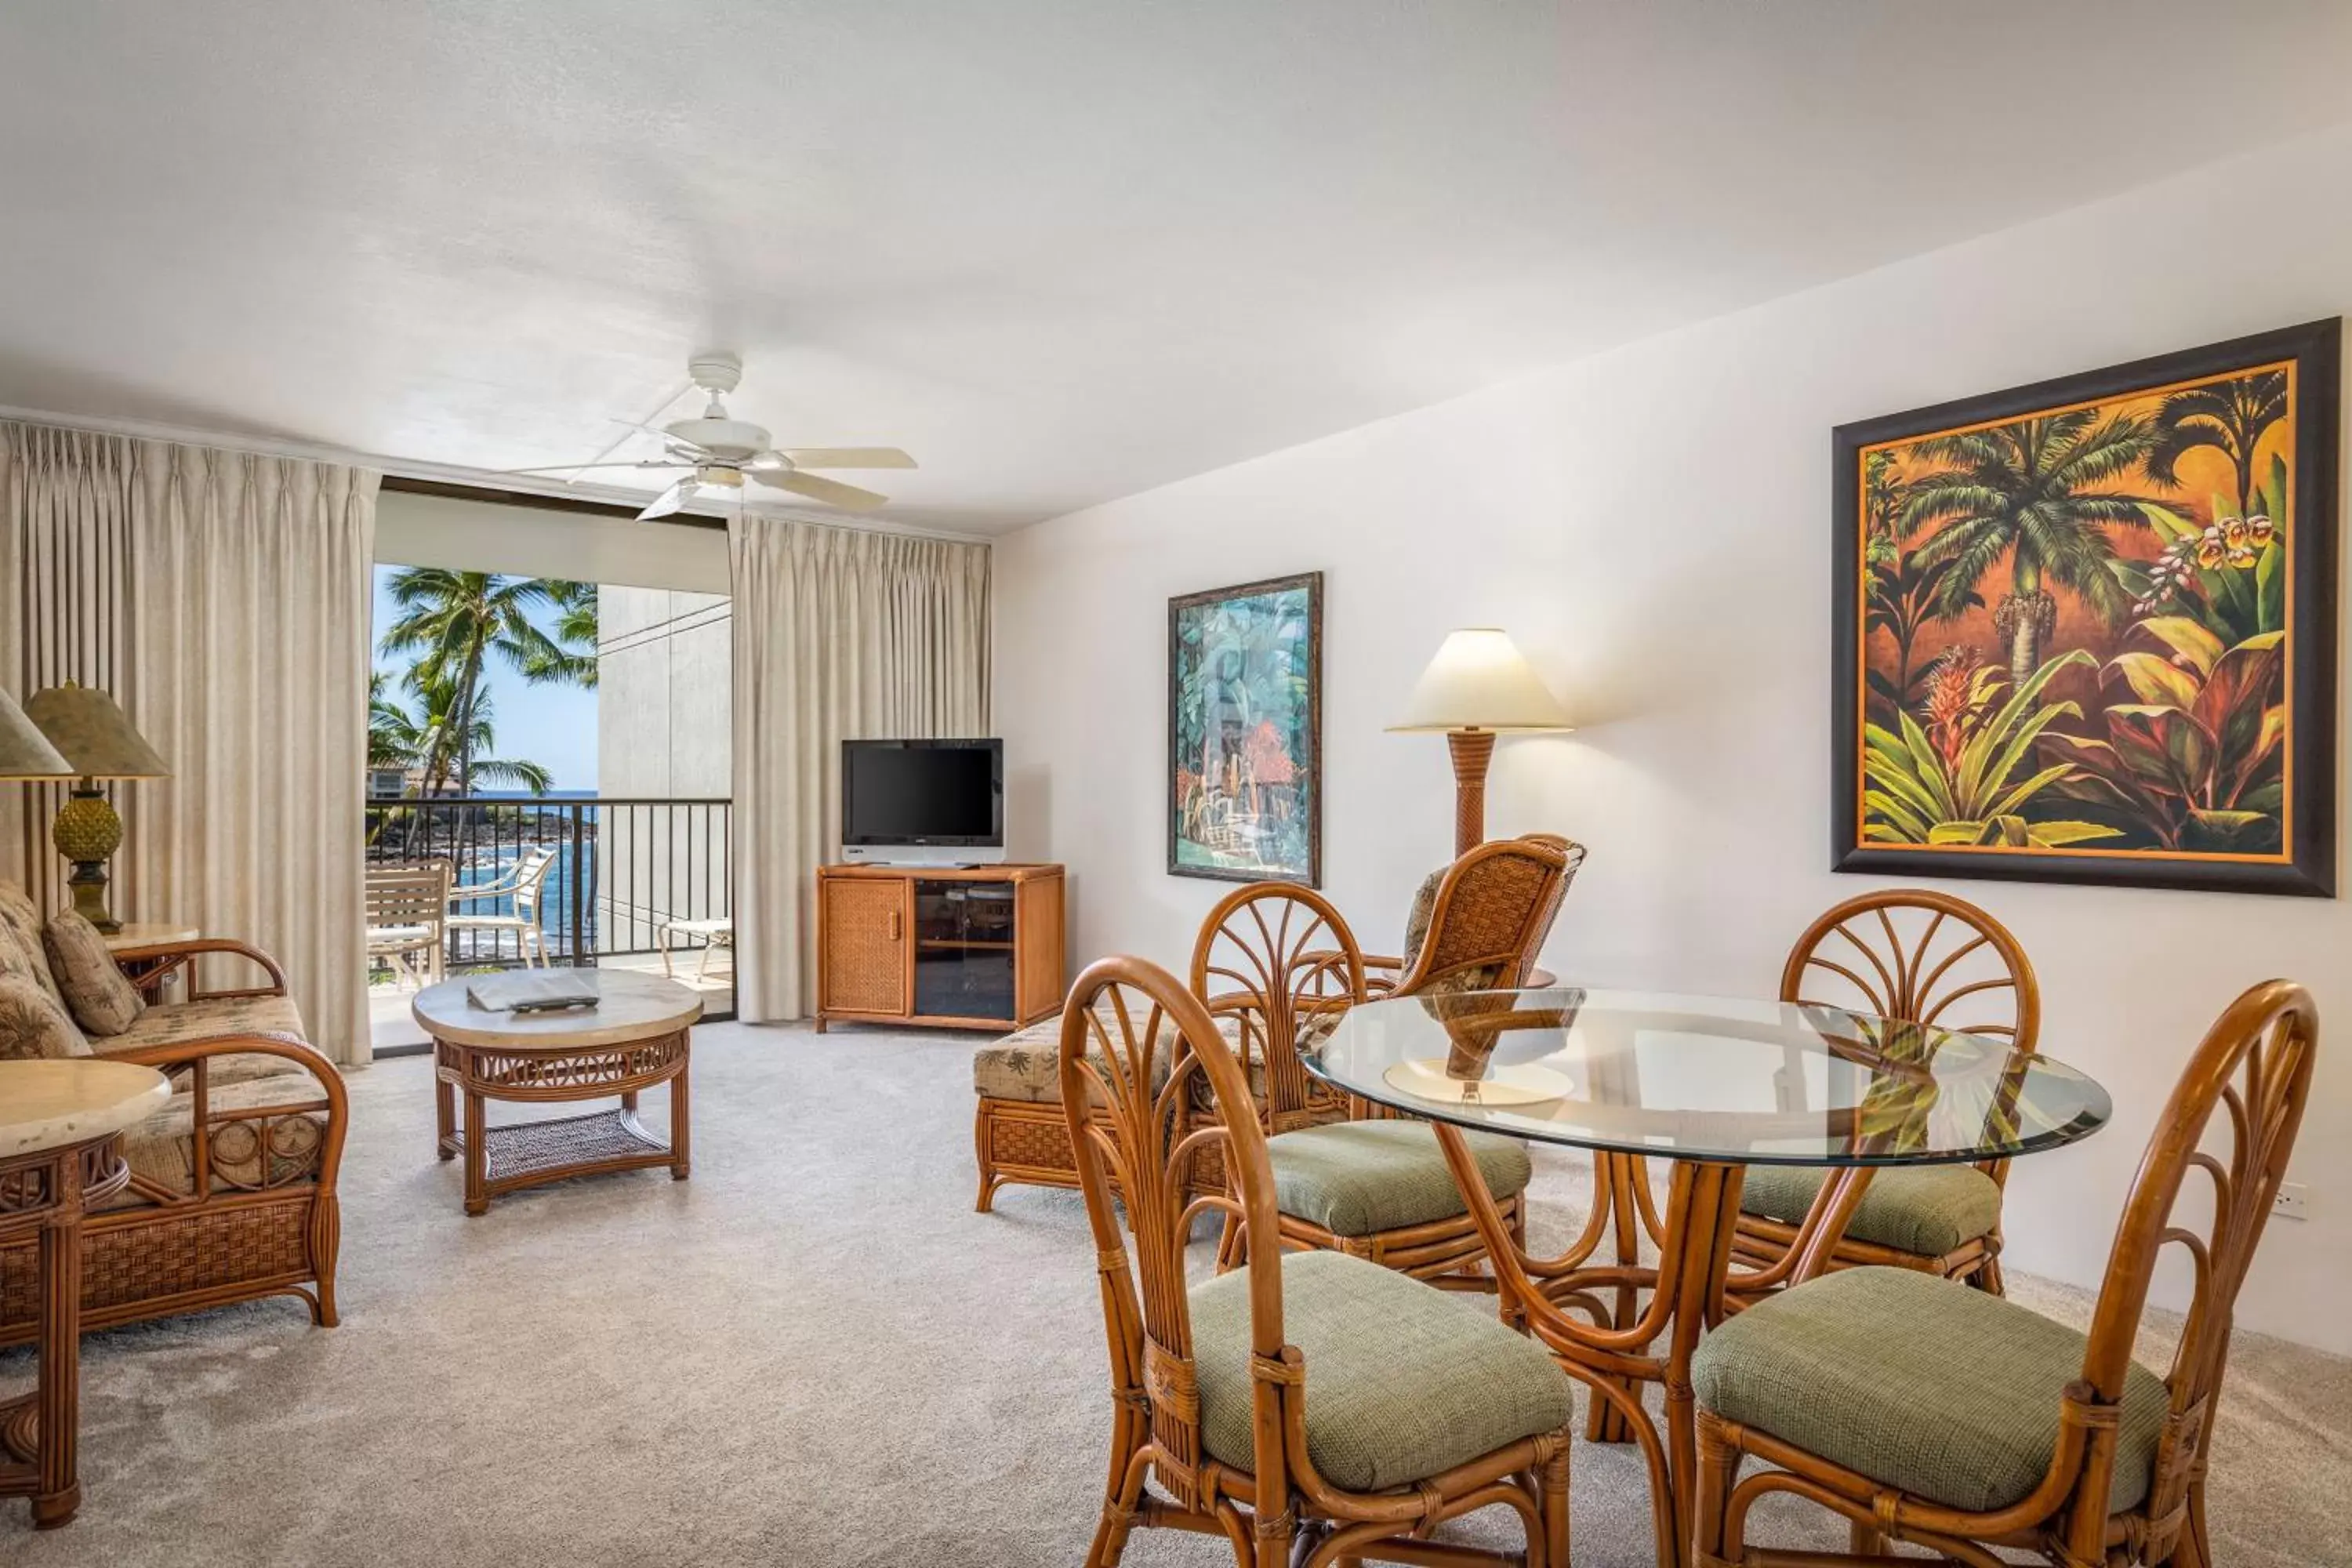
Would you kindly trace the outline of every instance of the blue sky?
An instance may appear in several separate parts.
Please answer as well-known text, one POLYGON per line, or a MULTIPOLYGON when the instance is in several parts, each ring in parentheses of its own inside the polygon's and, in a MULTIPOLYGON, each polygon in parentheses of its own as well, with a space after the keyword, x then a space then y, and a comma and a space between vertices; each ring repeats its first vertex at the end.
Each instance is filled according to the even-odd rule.
MULTIPOLYGON (((530 687, 508 668, 493 660, 488 684, 494 712, 496 755, 539 763, 552 772, 555 789, 593 790, 597 786, 597 715, 595 693, 577 688, 530 687)), ((376 566, 373 636, 378 638, 394 617, 387 585, 397 566, 376 566)), ((387 659, 379 653, 374 667, 392 675, 391 686, 396 693, 406 667, 404 658, 387 659)))

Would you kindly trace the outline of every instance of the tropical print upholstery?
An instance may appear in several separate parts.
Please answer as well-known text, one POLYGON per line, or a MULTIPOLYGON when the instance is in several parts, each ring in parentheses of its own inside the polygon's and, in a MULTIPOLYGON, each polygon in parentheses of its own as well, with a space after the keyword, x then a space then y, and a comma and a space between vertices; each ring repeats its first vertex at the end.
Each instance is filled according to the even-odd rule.
POLYGON ((89 1034, 110 1037, 121 1034, 135 1022, 145 1006, 144 997, 122 973, 99 930, 76 910, 64 910, 50 918, 44 934, 52 973, 75 1017, 89 1034))
POLYGON ((65 999, 48 968, 41 918, 31 898, 16 883, 0 879, 0 949, 8 949, 28 969, 51 999, 64 1005, 65 999))
POLYGON ((21 973, 0 974, 0 1060, 48 1059, 91 1055, 91 1047, 63 1006, 28 976, 21 973))
MULTIPOLYGON (((1041 1104, 1060 1104, 1059 1063, 1062 1016, 1057 1015, 976 1048, 972 1067, 975 1091, 982 1097, 1041 1104)), ((1165 1081, 1179 1047, 1175 1026, 1162 1018, 1160 1037, 1153 1059, 1153 1088, 1165 1081)), ((1116 1015, 1106 1005, 1097 1009, 1112 1038, 1119 1037, 1116 1015)), ((1238 1026, 1229 1019, 1220 1019, 1220 1026, 1229 1044, 1237 1040, 1238 1026)), ((1089 1058, 1103 1066, 1098 1045, 1089 1050, 1089 1058)))
MULTIPOLYGON (((324 1142, 328 1113, 324 1108, 265 1118, 242 1119, 233 1113, 323 1102, 324 1089, 309 1072, 276 1058, 279 1070, 227 1084, 213 1079, 206 1091, 212 1122, 206 1142, 212 1189, 253 1189, 306 1178, 315 1173, 324 1142)), ((160 1110, 124 1133, 124 1152, 135 1177, 182 1196, 196 1192, 194 1094, 183 1089, 160 1110)), ((118 1196, 113 1206, 142 1200, 135 1187, 118 1196)))
MULTIPOLYGON (((128 1029, 118 1035, 92 1042, 101 1055, 244 1035, 257 1035, 295 1043, 308 1043, 299 1009, 289 996, 211 997, 195 1001, 149 1005, 128 1029)), ((284 1071, 288 1065, 284 1058, 259 1054, 230 1054, 209 1058, 208 1081, 216 1086, 284 1071)))

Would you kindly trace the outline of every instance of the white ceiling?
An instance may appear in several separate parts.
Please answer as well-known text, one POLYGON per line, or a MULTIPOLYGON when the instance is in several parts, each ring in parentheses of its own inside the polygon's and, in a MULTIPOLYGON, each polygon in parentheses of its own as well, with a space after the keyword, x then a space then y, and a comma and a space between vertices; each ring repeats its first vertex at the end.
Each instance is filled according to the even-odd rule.
MULTIPOLYGON (((6 6, 0 35, 0 404, 491 468, 584 458, 679 382, 690 350, 736 348, 748 367, 735 411, 795 445, 897 442, 922 459, 920 473, 880 475, 900 522, 991 532, 1290 445, 1604 346, 2011 224, 2338 120, 2352 8, 2336 0, 2231 6, 2210 0, 1514 4, 1500 0, 78 0, 6 6)), ((2292 235, 2276 215, 2248 215, 2252 237, 2292 235)))

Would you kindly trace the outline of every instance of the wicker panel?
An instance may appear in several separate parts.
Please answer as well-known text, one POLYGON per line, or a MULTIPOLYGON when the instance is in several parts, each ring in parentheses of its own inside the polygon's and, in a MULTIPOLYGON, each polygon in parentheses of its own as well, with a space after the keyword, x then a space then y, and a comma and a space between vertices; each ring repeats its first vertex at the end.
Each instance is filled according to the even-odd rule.
MULTIPOLYGON (((487 1129, 483 1142, 487 1177, 494 1184, 535 1173, 612 1161, 670 1155, 669 1144, 638 1129, 629 1112, 607 1110, 572 1118, 530 1121, 487 1129)), ((465 1134, 458 1132, 454 1141, 462 1151, 465 1134)))
POLYGON ((906 952, 902 942, 906 882, 826 878, 821 880, 823 938, 820 1005, 826 1010, 892 1015, 906 1012, 906 952))
POLYGON ((990 1118, 991 1158, 996 1163, 1035 1171, 1066 1172, 1075 1187, 1076 1168, 1066 1122, 1057 1114, 1051 1120, 1024 1116, 998 1107, 990 1118))
MULTIPOLYGON (((83 1310, 90 1314, 158 1298, 234 1288, 242 1283, 305 1275, 313 1268, 308 1253, 307 1225, 312 1199, 307 1194, 295 1201, 179 1211, 123 1225, 92 1219, 83 1229, 83 1310)), ((37 1237, 0 1247, 0 1342, 29 1336, 37 1308, 38 1266, 37 1237)))
MULTIPOLYGON (((567 1047, 560 1052, 549 1050, 507 1053, 490 1047, 457 1046, 443 1042, 439 1047, 439 1066, 496 1098, 520 1097, 527 1090, 607 1089, 614 1092, 651 1087, 687 1060, 690 1035, 682 1029, 673 1034, 606 1047, 567 1047), (463 1065, 469 1055, 470 1071, 463 1065)), ((591 1096, 567 1094, 562 1098, 587 1098, 591 1096)))

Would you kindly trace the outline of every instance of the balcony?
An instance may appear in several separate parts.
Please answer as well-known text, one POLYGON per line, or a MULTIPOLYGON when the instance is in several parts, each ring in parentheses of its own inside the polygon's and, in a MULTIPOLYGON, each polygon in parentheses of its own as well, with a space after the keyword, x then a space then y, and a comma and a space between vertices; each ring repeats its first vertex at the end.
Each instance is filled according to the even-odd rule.
MULTIPOLYGON (((371 799, 366 805, 367 860, 372 869, 436 861, 449 867, 453 896, 476 887, 506 886, 536 858, 547 861, 534 887, 471 900, 453 897, 447 913, 474 920, 439 931, 441 970, 449 977, 523 967, 529 962, 665 973, 665 948, 672 977, 704 993, 707 1017, 731 1018, 735 1007, 733 948, 682 923, 731 920, 731 802, 725 798, 475 795, 425 799, 371 799)), ((425 1039, 408 1014, 415 981, 389 960, 371 960, 370 1003, 374 1045, 379 1055, 420 1047, 425 1039)))

